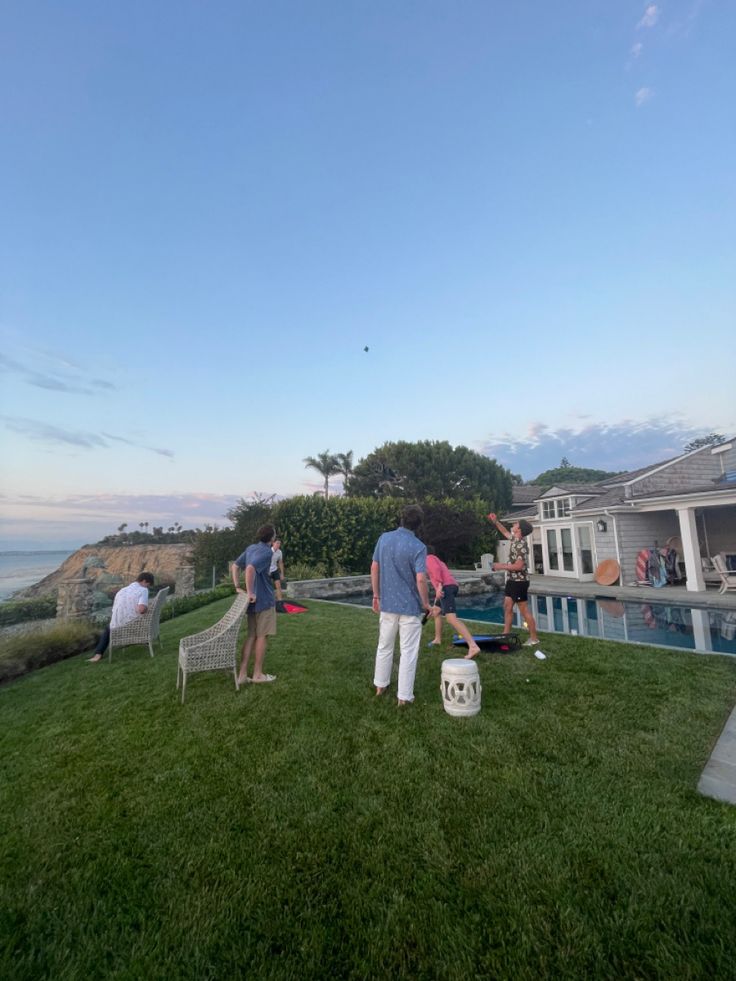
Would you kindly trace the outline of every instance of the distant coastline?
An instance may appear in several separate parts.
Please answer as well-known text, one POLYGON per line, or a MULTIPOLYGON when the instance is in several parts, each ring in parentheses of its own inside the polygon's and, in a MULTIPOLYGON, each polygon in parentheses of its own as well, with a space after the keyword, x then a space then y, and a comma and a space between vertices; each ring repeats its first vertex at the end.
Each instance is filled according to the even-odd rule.
POLYGON ((34 584, 58 569, 69 556, 73 554, 74 549, 66 549, 24 550, 16 549, 0 551, 0 602, 10 599, 14 593, 34 584))

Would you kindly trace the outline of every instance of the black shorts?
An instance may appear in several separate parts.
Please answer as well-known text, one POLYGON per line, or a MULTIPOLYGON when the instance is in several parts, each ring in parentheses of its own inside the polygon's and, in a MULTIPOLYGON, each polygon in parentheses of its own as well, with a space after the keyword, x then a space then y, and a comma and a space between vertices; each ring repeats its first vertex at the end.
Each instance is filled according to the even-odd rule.
POLYGON ((518 581, 507 579, 505 586, 504 595, 511 598, 515 602, 526 602, 528 597, 529 580, 518 581))
POLYGON ((273 582, 279 582, 281 578, 280 570, 276 570, 270 574, 273 582))
POLYGON ((456 612, 456 606, 455 602, 458 591, 458 586, 454 585, 443 586, 443 594, 440 599, 441 613, 443 615, 456 612))

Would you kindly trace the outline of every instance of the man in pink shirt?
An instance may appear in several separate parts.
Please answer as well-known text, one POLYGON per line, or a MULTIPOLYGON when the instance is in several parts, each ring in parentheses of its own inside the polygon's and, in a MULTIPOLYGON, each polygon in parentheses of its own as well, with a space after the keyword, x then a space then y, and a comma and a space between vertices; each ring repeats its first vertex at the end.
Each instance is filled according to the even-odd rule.
POLYGON ((479 653, 480 649, 467 628, 461 620, 457 617, 455 601, 459 588, 457 582, 451 574, 446 564, 438 558, 433 547, 427 546, 427 573, 435 592, 435 606, 439 604, 441 609, 441 617, 435 617, 435 639, 429 642, 429 647, 440 646, 442 639, 442 616, 466 642, 468 646, 468 652, 464 657, 471 660, 479 653))

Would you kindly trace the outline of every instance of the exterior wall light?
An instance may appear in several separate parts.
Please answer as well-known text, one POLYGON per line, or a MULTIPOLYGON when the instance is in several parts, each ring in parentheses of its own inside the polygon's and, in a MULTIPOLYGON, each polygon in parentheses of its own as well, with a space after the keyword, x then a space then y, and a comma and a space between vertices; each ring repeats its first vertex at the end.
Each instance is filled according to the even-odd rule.
POLYGON ((607 531, 607 524, 605 520, 599 519, 596 524, 596 529, 597 527, 598 532, 603 533, 607 531))

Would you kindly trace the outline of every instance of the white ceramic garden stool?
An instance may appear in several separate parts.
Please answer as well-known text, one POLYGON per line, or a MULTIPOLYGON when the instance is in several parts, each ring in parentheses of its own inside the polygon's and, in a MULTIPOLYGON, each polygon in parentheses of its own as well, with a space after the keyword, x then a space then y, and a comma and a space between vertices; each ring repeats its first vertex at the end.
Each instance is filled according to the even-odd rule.
POLYGON ((460 659, 447 659, 442 662, 441 675, 441 690, 445 711, 452 716, 471 716, 476 714, 480 711, 481 703, 481 688, 478 667, 474 660, 460 659))

